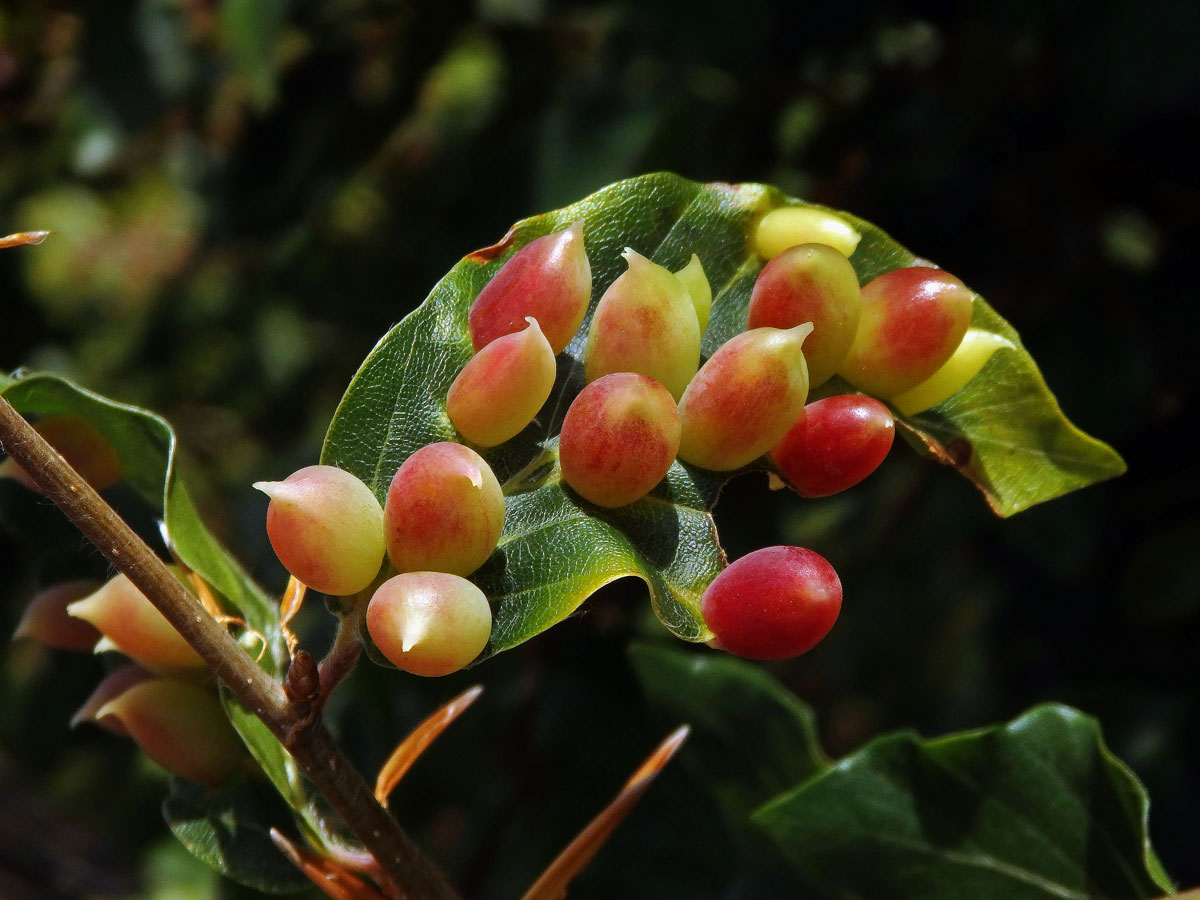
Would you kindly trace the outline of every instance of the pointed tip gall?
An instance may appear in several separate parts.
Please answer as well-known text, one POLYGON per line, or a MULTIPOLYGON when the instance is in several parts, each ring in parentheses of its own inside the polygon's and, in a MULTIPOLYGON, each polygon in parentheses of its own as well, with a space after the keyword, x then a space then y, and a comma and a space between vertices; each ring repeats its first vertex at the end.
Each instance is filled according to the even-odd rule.
POLYGON ((317 465, 302 468, 280 482, 255 482, 254 487, 272 498, 267 513, 266 526, 271 545, 283 565, 298 581, 315 590, 335 596, 346 596, 365 589, 377 575, 384 557, 383 512, 378 500, 368 486, 352 474, 332 466, 317 465))
POLYGON ((575 335, 584 318, 591 297, 591 270, 585 249, 584 220, 579 219, 565 229, 534 240, 518 251, 496 272, 475 298, 468 315, 468 325, 474 349, 478 352, 497 338, 524 329, 526 316, 536 317, 555 355, 560 353, 575 335))

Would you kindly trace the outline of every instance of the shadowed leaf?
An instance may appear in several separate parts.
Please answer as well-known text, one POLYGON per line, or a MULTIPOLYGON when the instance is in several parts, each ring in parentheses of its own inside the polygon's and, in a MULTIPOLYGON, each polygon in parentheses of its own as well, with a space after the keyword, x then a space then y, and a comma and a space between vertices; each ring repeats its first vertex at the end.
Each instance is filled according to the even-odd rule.
POLYGON ((269 835, 271 823, 287 819, 286 809, 275 794, 261 783, 242 781, 215 791, 178 779, 172 779, 171 792, 163 807, 164 816, 176 837, 196 856, 223 874, 241 883, 268 893, 291 893, 305 886, 307 881, 276 848, 269 835))
POLYGON ((1009 724, 928 741, 906 733, 886 735, 758 810, 754 818, 819 896, 995 900, 1135 900, 1159 896, 1172 887, 1149 845, 1147 830, 1148 800, 1140 782, 1104 747, 1097 722, 1073 709, 1042 705, 1009 724))

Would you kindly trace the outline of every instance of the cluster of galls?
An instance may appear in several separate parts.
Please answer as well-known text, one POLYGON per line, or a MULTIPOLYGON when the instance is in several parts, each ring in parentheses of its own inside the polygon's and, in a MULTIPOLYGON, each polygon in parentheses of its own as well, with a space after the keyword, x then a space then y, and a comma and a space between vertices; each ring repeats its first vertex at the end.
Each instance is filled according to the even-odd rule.
MULTIPOLYGON (((860 235, 839 217, 811 208, 782 208, 765 215, 755 230, 755 248, 767 261, 752 290, 745 331, 723 345, 700 367, 700 344, 713 298, 698 256, 674 274, 627 248, 627 270, 602 294, 583 348, 585 385, 565 414, 558 449, 562 478, 582 499, 602 507, 619 507, 642 498, 663 479, 675 459, 716 472, 737 470, 767 455, 771 469, 800 494, 816 498, 845 490, 870 475, 891 449, 895 425, 884 400, 907 415, 919 412, 951 396, 976 374, 1005 339, 969 328, 974 294, 941 269, 917 265, 885 273, 861 287, 850 261, 860 235), (806 405, 809 390, 838 374, 862 393, 829 396, 806 405)), ((299 582, 329 595, 364 593, 376 581, 385 555, 398 574, 375 588, 367 607, 366 626, 378 649, 400 668, 422 675, 443 675, 466 666, 484 650, 491 631, 491 605, 468 577, 491 555, 503 530, 505 507, 502 489, 485 459, 465 444, 442 441, 417 450, 395 472, 383 506, 364 482, 332 466, 308 466, 283 481, 256 484, 270 496, 267 531, 279 559, 299 582)), ((223 781, 246 760, 243 748, 223 714, 203 661, 123 574, 100 587, 79 582, 49 588, 33 600, 17 632, 63 650, 119 650, 134 661, 108 675, 76 716, 135 739, 150 757, 177 774, 213 785, 223 781)), ((554 388, 556 361, 583 323, 592 290, 581 222, 534 241, 514 255, 480 292, 468 315, 475 354, 449 389, 446 411, 463 440, 484 449, 512 439, 533 421, 554 388)), ((842 585, 826 559, 801 547, 768 547, 737 560, 712 581, 700 607, 717 645, 738 655, 770 660, 806 652, 828 633, 841 609, 842 585)), ((35 426, 99 490, 125 475, 115 451, 88 421, 74 416, 50 416, 35 426)), ((0 462, 0 474, 37 487, 11 459, 0 462)))
POLYGON ((347 596, 366 591, 376 579, 385 553, 398 573, 375 588, 366 610, 367 629, 378 650, 398 667, 418 675, 439 676, 462 669, 484 649, 491 631, 491 608, 483 592, 466 578, 488 558, 498 541, 504 522, 504 496, 492 470, 476 451, 451 441, 428 445, 412 454, 395 473, 382 508, 371 489, 353 475, 335 467, 319 465, 301 469, 282 482, 260 482, 254 485, 271 497, 267 518, 267 533, 278 558, 293 576, 304 585, 333 596, 347 596))
MULTIPOLYGON (((565 414, 557 449, 562 479, 581 498, 600 507, 620 507, 641 499, 661 481, 676 459, 711 471, 734 471, 768 455, 773 472, 806 497, 830 495, 858 483, 879 465, 891 448, 895 424, 883 398, 909 414, 941 401, 977 373, 996 343, 967 339, 974 294, 941 269, 918 266, 887 272, 861 287, 849 259, 861 236, 840 218, 812 208, 783 208, 767 214, 756 227, 755 246, 767 261, 751 293, 746 330, 719 347, 702 366, 700 348, 713 300, 699 257, 675 273, 626 248, 626 270, 608 286, 594 310, 583 351, 585 385, 565 414), (806 406, 810 386, 822 385, 836 374, 864 393, 830 396, 806 406)), ((504 503, 498 483, 483 457, 460 443, 439 443, 418 450, 396 472, 382 510, 367 487, 340 470, 312 466, 279 483, 258 485, 273 497, 267 527, 277 554, 297 579, 326 593, 353 594, 372 583, 384 552, 400 575, 381 585, 368 606, 367 627, 378 648, 399 667, 422 674, 442 674, 469 663, 486 645, 491 615, 486 598, 465 578, 492 553, 503 525, 504 503)), ((465 442, 486 449, 512 439, 532 422, 553 392, 557 357, 576 335, 586 314, 593 286, 582 221, 529 243, 506 262, 475 299, 467 319, 475 354, 458 375, 447 395, 447 415, 465 442)), ((841 584, 825 559, 802 548, 772 547, 747 555, 716 578, 703 596, 702 615, 723 649, 754 658, 782 658, 807 651, 830 629, 841 605, 841 584)))
POLYGON ((122 574, 100 586, 86 581, 69 582, 47 588, 32 599, 16 631, 16 638, 31 638, 48 647, 69 651, 120 652, 132 661, 109 672, 72 719, 72 725, 89 720, 114 733, 132 738, 150 758, 172 773, 209 785, 221 784, 247 761, 244 748, 222 711, 209 670, 201 658, 142 593, 122 574))

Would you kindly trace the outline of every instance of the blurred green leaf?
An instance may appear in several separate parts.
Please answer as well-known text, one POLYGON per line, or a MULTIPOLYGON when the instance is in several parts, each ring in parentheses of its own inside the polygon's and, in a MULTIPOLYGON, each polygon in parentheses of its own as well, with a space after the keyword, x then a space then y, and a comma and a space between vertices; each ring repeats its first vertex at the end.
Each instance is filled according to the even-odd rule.
POLYGON ((263 722, 242 704, 225 686, 220 685, 221 699, 231 722, 242 737, 251 754, 280 794, 293 808, 301 809, 308 803, 299 774, 291 757, 263 722))
POLYGON ((1030 900, 1157 897, 1173 889, 1148 843, 1148 796, 1134 775, 1105 748, 1097 722, 1074 709, 1049 705, 1036 708, 1009 724, 924 742, 908 732, 887 734, 831 766, 820 750, 811 710, 753 663, 726 656, 644 645, 631 648, 632 665, 652 707, 693 729, 682 759, 699 783, 714 793, 734 829, 754 823, 797 871, 811 896, 1030 900))
MULTIPOLYGON (((358 474, 383 500, 392 475, 412 452, 432 442, 457 439, 445 410, 446 391, 472 353, 466 315, 473 299, 506 259, 528 242, 583 218, 593 277, 593 304, 625 267, 620 252, 628 245, 674 271, 684 266, 694 252, 700 255, 714 292, 712 317, 702 345, 706 355, 744 329, 751 288, 764 263, 751 248, 757 218, 777 205, 803 205, 763 185, 698 184, 664 172, 619 182, 569 207, 518 222, 500 244, 464 257, 436 286, 424 303, 381 339, 348 388, 326 435, 321 461, 358 474)), ((511 648, 567 617, 598 587, 628 574, 646 581, 657 616, 676 635, 695 642, 711 637, 698 611, 702 591, 726 563, 709 513, 723 484, 733 473, 712 474, 677 462, 651 495, 620 510, 599 510, 563 487, 557 465, 556 435, 566 409, 581 386, 585 326, 559 358, 559 378, 542 414, 521 435, 485 454, 506 489, 508 514, 498 549, 474 578, 494 603, 491 653, 511 648)), ((967 458, 958 468, 979 485, 997 512, 1007 514, 1120 472, 1122 464, 1110 448, 1079 433, 1064 417, 1012 329, 980 299, 976 301, 975 326, 1002 333, 1017 349, 997 352, 984 371, 954 397, 908 424, 925 445, 967 458)), ((917 258, 873 225, 838 212, 864 235, 851 260, 862 283, 917 258)))
POLYGON ((257 110, 265 110, 274 103, 277 92, 277 49, 286 20, 288 5, 286 0, 224 0, 219 7, 221 29, 237 69, 246 81, 250 98, 257 110))
POLYGON ((241 883, 267 893, 278 894, 295 892, 309 885, 308 879, 281 854, 270 839, 269 833, 273 824, 283 820, 286 814, 275 794, 262 783, 242 781, 218 790, 213 790, 179 779, 172 779, 170 795, 163 805, 164 816, 176 837, 196 856, 221 873, 241 883))
POLYGON ((875 897, 962 900, 1052 900, 1102 898, 1110 900, 1157 897, 1173 889, 1148 843, 1148 796, 1134 775, 1106 749, 1096 720, 1066 706, 1040 706, 1009 724, 925 742, 909 732, 886 735, 763 807, 754 817, 819 897, 875 897))

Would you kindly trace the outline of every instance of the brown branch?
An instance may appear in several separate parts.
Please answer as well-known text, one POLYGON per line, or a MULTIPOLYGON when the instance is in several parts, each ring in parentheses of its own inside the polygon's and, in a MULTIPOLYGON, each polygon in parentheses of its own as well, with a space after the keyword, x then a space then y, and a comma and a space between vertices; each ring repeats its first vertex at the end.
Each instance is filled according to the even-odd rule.
POLYGON ((5 397, 0 396, 0 446, 19 464, 89 540, 148 597, 242 703, 260 718, 293 756, 299 766, 378 861, 386 879, 410 900, 458 900, 456 893, 387 812, 375 800, 371 790, 318 718, 308 721, 293 708, 281 685, 264 672, 127 524, 23 418, 5 397))

